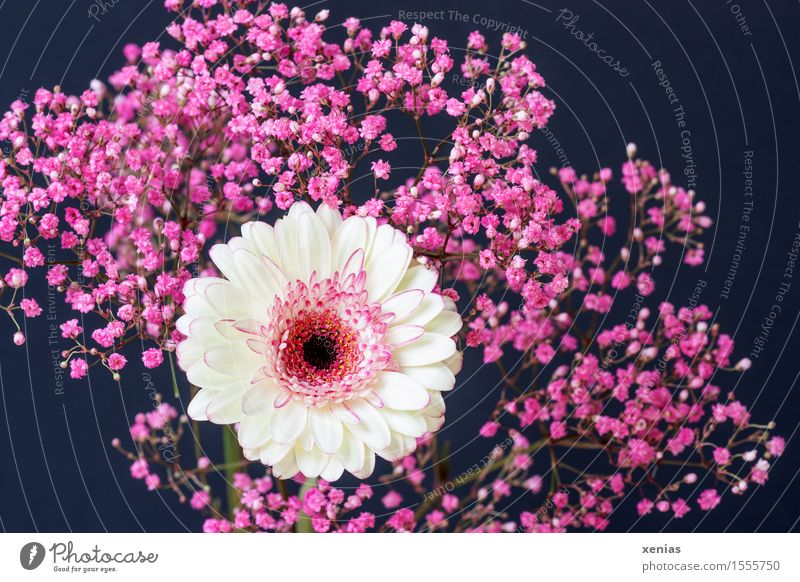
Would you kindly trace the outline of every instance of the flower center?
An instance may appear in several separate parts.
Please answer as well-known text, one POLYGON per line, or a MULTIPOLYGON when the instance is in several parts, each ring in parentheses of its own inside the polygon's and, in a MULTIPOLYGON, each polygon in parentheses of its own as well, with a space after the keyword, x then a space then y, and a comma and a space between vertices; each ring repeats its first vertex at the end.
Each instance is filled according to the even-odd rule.
POLYGON ((313 334, 303 345, 303 355, 306 362, 311 366, 319 370, 326 370, 332 367, 336 359, 338 350, 334 341, 328 336, 317 334, 313 334))
POLYGON ((331 308, 321 311, 308 311, 300 313, 289 328, 283 355, 283 361, 286 369, 291 375, 304 382, 316 385, 335 382, 353 371, 360 361, 357 345, 357 338, 350 327, 331 308))
POLYGON ((310 405, 322 406, 331 402, 342 402, 356 396, 368 388, 376 374, 391 363, 391 349, 383 340, 388 325, 378 303, 369 303, 364 289, 365 275, 363 271, 340 279, 337 273, 333 278, 317 281, 314 277, 308 282, 299 281, 290 285, 282 296, 278 296, 268 313, 269 324, 263 332, 272 347, 265 352, 266 362, 262 372, 271 377, 294 398, 299 399, 310 405))

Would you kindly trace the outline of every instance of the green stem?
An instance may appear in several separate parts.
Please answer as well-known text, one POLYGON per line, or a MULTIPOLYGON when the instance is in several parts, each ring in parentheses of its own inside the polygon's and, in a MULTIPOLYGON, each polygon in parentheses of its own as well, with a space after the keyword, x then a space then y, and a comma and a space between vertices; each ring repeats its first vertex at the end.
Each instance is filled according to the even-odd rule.
POLYGON ((233 484, 234 475, 239 467, 242 459, 242 451, 239 445, 236 433, 231 427, 227 426, 223 428, 223 450, 226 484, 226 492, 228 511, 232 520, 234 510, 238 504, 239 495, 233 484))
POLYGON ((174 398, 177 399, 180 397, 177 379, 175 371, 174 363, 172 353, 171 351, 167 351, 169 362, 171 378, 172 383, 174 392, 174 398))
POLYGON ((284 479, 276 478, 277 486, 282 498, 284 501, 288 500, 289 496, 288 488, 284 479))

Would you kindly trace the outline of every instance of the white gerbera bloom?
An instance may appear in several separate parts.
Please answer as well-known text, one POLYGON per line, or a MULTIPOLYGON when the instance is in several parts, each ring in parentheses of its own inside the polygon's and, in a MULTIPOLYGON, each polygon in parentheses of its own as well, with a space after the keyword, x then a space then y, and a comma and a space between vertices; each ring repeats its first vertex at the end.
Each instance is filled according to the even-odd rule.
POLYGON ((444 421, 445 404, 441 392, 452 389, 462 360, 452 338, 463 325, 452 298, 433 292, 438 273, 412 261, 412 250, 405 235, 388 224, 377 226, 375 218, 354 216, 343 221, 340 213, 323 204, 316 213, 306 203, 295 203, 274 228, 261 221, 243 225, 242 236, 212 247, 210 257, 225 278, 203 277, 190 280, 185 284, 185 314, 177 322, 178 330, 187 337, 177 346, 178 361, 191 383, 201 388, 187 409, 192 418, 222 424, 240 423, 237 436, 247 458, 272 466, 274 475, 286 479, 300 472, 307 477, 319 476, 332 482, 346 470, 362 479, 374 472, 375 454, 392 461, 414 452, 417 438, 438 429, 444 421))

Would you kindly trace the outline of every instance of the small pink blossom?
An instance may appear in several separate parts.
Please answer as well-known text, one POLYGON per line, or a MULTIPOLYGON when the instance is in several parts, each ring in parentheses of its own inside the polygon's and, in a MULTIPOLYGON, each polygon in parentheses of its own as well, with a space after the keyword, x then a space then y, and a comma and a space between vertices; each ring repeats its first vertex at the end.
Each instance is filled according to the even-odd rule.
POLYGON ((190 503, 191 507, 196 510, 200 510, 204 508, 209 504, 210 500, 210 495, 207 491, 203 490, 197 490, 192 496, 190 503))
POLYGON ((135 479, 143 479, 149 474, 148 463, 143 459, 137 459, 130 467, 131 476, 135 479))
POLYGON ((156 489, 160 486, 161 480, 157 474, 151 473, 144 477, 145 483, 149 491, 152 491, 156 489))
POLYGON ((142 360, 145 367, 150 369, 155 368, 159 366, 163 363, 163 353, 161 349, 155 348, 151 348, 142 353, 142 360))
POLYGON ((715 489, 705 489, 699 496, 697 500, 699 507, 707 512, 717 506, 720 502, 720 497, 715 489))
POLYGON ((127 359, 119 353, 114 353, 109 356, 108 361, 108 365, 110 369, 115 371, 123 369, 127 363, 127 359))
POLYGON ((382 497, 381 501, 383 505, 386 509, 393 509, 398 507, 402 503, 403 499, 399 493, 395 491, 391 491, 382 497))

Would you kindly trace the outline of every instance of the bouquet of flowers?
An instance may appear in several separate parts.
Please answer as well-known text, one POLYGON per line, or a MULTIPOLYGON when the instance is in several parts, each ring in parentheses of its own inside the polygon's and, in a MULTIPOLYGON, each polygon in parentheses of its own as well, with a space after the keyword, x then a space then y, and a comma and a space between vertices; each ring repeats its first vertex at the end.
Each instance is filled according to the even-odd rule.
POLYGON ((16 100, 0 121, 0 139, 7 143, 0 165, 0 306, 15 327, 12 343, 24 345, 23 319, 41 316, 38 280, 57 290, 72 314, 58 322, 62 340, 61 365, 74 381, 104 371, 124 386, 130 370, 163 368, 172 389, 153 388, 154 408, 133 417, 129 434, 111 444, 130 460, 130 474, 152 490, 167 490, 206 516, 204 531, 553 531, 606 529, 619 506, 633 495, 639 515, 713 510, 725 492, 738 495, 766 482, 771 460, 785 445, 772 423, 756 424, 726 385, 728 373, 747 370, 747 358, 734 363, 734 345, 701 301, 703 280, 684 306, 657 301, 656 269, 675 258, 692 267, 703 263, 704 204, 629 146, 618 179, 608 167, 586 176, 568 167, 541 173, 535 142, 556 108, 519 35, 506 33, 495 49, 476 31, 457 54, 423 25, 392 21, 374 31, 353 17, 328 27, 329 16, 260 0, 165 0, 165 7, 178 15, 167 30, 173 41, 124 47, 125 66, 77 96, 42 87, 29 102, 16 100), (446 400, 452 397, 483 407, 486 422, 473 439, 486 441, 487 455, 462 471, 451 468, 449 445, 436 434, 446 422, 446 400), (210 460, 199 435, 201 422, 218 424, 223 458, 210 460), (496 368, 497 390, 489 394, 468 381, 478 365, 496 368), (455 86, 448 77, 455 72, 469 84, 455 86))

